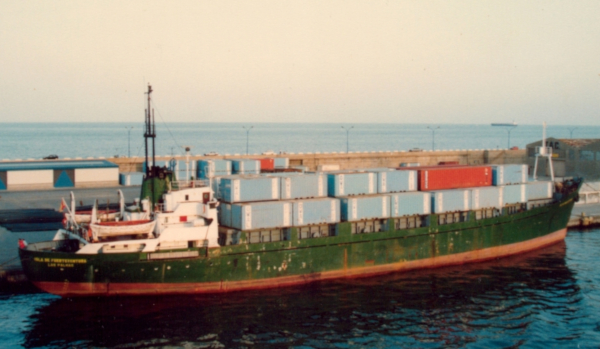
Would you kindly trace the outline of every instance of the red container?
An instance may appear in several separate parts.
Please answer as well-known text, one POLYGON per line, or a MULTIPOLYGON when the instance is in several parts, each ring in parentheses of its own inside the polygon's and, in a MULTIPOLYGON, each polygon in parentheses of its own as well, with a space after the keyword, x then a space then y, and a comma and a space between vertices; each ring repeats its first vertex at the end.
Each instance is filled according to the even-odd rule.
POLYGON ((274 159, 272 158, 265 158, 261 159, 255 159, 259 161, 260 161, 261 166, 261 170, 269 170, 274 169, 274 159))
POLYGON ((444 166, 435 168, 419 169, 419 190, 423 191, 440 190, 453 189, 475 187, 492 186, 492 171, 490 166, 452 166, 448 167, 444 166))
POLYGON ((442 161, 437 164, 439 165, 445 165, 443 166, 452 165, 459 165, 459 162, 457 161, 442 161))

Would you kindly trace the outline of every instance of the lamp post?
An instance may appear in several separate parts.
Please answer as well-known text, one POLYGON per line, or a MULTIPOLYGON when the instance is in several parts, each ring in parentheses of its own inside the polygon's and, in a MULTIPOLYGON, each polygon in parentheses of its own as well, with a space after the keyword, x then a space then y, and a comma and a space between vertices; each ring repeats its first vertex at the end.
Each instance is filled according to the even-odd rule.
POLYGON ((253 126, 248 126, 250 127, 243 126, 243 129, 246 130, 247 136, 246 153, 247 156, 249 152, 249 133, 253 126))
POLYGON ((492 123, 491 125, 494 127, 506 127, 506 130, 508 134, 508 138, 507 149, 510 149, 510 134, 512 130, 518 126, 516 122, 513 121, 512 123, 492 123))
POLYGON ((572 140, 573 136, 572 137, 573 133, 573 132, 576 128, 577 130, 577 127, 573 128, 569 128, 570 133, 570 137, 572 140))
POLYGON ((510 149, 510 133, 516 126, 512 127, 507 128, 508 138, 507 150, 508 149, 510 149))
POLYGON ((434 127, 432 127, 428 126, 426 127, 432 131, 432 151, 435 150, 435 131, 436 129, 440 129, 440 126, 434 127))
POLYGON ((345 152, 349 153, 349 133, 352 128, 354 128, 354 126, 351 126, 347 128, 343 126, 340 127, 345 130, 347 134, 347 151, 345 152))
POLYGON ((128 158, 132 157, 130 155, 130 133, 133 128, 135 127, 132 126, 128 126, 130 127, 124 127, 127 129, 128 133, 128 158))

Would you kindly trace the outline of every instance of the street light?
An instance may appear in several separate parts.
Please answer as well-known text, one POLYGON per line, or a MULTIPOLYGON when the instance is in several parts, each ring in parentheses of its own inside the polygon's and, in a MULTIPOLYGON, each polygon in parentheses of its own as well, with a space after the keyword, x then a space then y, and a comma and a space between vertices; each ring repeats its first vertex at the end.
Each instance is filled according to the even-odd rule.
POLYGON ((130 152, 130 134, 131 130, 135 127, 131 126, 129 127, 125 127, 128 131, 128 158, 130 158, 131 157, 130 152))
POLYGON ((494 126, 499 127, 506 127, 506 130, 508 134, 508 140, 507 149, 510 149, 510 132, 515 128, 518 126, 516 122, 513 121, 512 123, 494 123, 490 124, 494 127, 494 126))
POLYGON ((570 138, 572 139, 573 138, 572 135, 574 130, 578 128, 576 127, 574 128, 569 128, 570 134, 570 138))
POLYGON ((354 126, 351 126, 347 128, 343 126, 340 127, 345 130, 347 134, 347 151, 345 152, 349 153, 349 133, 352 128, 354 128, 354 126))
POLYGON ((246 130, 247 136, 246 153, 246 155, 248 155, 249 145, 249 134, 250 130, 254 127, 252 126, 248 126, 250 127, 243 126, 243 129, 246 130))
POLYGON ((435 150, 435 131, 436 129, 440 129, 440 126, 434 127, 432 127, 428 126, 426 127, 432 131, 432 151, 435 150))

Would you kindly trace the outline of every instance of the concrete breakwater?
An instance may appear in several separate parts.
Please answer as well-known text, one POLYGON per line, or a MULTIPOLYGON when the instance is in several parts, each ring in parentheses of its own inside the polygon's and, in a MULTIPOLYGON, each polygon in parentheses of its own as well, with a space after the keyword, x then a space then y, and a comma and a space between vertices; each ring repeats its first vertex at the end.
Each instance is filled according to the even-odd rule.
MULTIPOLYGON (((422 166, 439 164, 441 162, 455 162, 466 165, 499 164, 523 164, 527 163, 526 151, 524 149, 510 150, 505 149, 499 150, 490 149, 486 150, 475 149, 477 150, 450 150, 428 151, 424 150, 412 151, 382 151, 338 153, 306 153, 254 154, 245 155, 235 154, 227 154, 212 156, 206 156, 194 155, 190 156, 190 160, 214 159, 252 159, 272 157, 284 157, 289 159, 290 166, 306 166, 310 171, 314 171, 323 165, 338 165, 340 169, 370 168, 381 167, 398 167, 402 163, 418 163, 422 166)), ((143 168, 144 157, 134 157, 130 158, 121 157, 117 158, 106 159, 118 165, 120 172, 140 172, 143 168)), ((185 160, 185 156, 157 156, 157 161, 166 161, 174 158, 178 160, 185 160)))

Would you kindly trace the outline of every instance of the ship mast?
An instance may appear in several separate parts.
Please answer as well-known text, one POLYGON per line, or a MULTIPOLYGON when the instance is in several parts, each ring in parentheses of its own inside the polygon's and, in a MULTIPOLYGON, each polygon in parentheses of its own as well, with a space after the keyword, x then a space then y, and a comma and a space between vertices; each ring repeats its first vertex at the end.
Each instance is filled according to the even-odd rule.
POLYGON ((148 86, 148 92, 145 93, 148 95, 148 106, 145 112, 145 119, 146 129, 144 134, 145 142, 145 150, 146 172, 146 177, 154 176, 155 158, 155 139, 156 137, 154 119, 154 112, 151 108, 151 98, 152 88, 150 84, 148 86), (149 163, 148 140, 150 137, 152 140, 152 161, 149 163))

